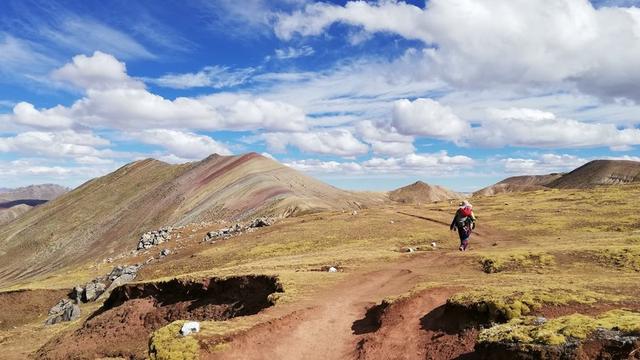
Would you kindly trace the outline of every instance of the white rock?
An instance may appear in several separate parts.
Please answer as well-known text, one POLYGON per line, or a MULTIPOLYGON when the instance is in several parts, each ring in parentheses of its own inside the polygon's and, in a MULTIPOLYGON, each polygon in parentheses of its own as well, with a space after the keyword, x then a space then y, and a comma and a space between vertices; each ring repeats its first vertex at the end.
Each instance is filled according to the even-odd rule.
POLYGON ((358 214, 358 212, 354 210, 352 213, 353 217, 354 216, 358 214))
POLYGON ((200 326, 199 322, 186 322, 182 327, 180 331, 180 335, 186 336, 192 333, 196 333, 200 331, 200 326))
POLYGON ((337 270, 335 267, 330 267, 328 270, 328 272, 334 273, 338 271, 337 270))
POLYGON ((436 248, 437 245, 436 242, 432 242, 431 244, 432 248, 436 248))

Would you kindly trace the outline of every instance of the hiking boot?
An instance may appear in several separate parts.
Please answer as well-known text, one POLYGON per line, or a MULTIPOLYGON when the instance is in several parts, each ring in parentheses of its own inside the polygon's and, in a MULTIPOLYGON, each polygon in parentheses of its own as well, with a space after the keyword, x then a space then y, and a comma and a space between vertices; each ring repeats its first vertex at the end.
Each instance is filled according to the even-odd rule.
POLYGON ((464 251, 464 247, 461 245, 459 248, 460 251, 464 251))

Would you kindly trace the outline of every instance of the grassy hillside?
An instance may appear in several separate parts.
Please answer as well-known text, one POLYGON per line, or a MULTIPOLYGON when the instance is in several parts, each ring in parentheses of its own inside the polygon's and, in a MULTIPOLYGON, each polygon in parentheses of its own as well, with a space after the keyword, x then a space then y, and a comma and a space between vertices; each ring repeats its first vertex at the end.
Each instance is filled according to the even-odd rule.
POLYGON ((111 174, 91 181, 71 192, 26 214, 20 219, 0 228, 0 285, 45 275, 53 270, 89 263, 119 254, 125 254, 134 249, 140 234, 163 226, 215 221, 235 221, 265 215, 278 217, 330 209, 355 209, 383 200, 382 195, 359 194, 342 191, 301 174, 276 162, 256 154, 249 154, 241 156, 212 156, 200 162, 178 165, 171 165, 151 159, 136 162, 125 166, 111 174))

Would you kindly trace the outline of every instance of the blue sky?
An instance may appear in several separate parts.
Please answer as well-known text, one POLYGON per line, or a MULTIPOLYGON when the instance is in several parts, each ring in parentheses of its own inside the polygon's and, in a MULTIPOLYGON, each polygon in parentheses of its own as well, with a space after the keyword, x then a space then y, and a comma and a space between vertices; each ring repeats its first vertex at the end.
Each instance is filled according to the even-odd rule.
POLYGON ((103 175, 130 161, 150 157, 173 163, 199 160, 212 153, 233 154, 255 151, 343 188, 386 191, 419 179, 461 191, 472 191, 509 176, 567 171, 595 158, 640 160, 640 106, 640 69, 640 5, 637 1, 527 0, 336 1, 320 2, 301 0, 195 1, 5 1, 0 4, 0 188, 47 182, 75 186, 95 176, 103 175))

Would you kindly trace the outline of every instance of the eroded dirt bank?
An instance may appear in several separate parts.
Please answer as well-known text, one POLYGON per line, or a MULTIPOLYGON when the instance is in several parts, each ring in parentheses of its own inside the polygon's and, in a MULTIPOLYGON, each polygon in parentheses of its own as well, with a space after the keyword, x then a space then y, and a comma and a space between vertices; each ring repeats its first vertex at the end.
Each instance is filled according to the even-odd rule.
POLYGON ((69 291, 65 289, 62 290, 58 289, 51 290, 47 289, 36 289, 34 290, 21 290, 4 292, 0 292, 0 331, 9 329, 27 324, 40 319, 44 321, 49 309, 58 302, 60 298, 66 297, 69 291))
POLYGON ((198 281, 179 280, 175 279, 167 282, 132 284, 122 286, 114 290, 101 308, 86 321, 81 328, 71 334, 65 334, 50 341, 35 354, 36 359, 92 359, 100 357, 122 357, 132 359, 143 359, 147 358, 148 338, 151 332, 173 321, 181 319, 200 320, 226 320, 234 317, 254 314, 273 304, 269 296, 275 292, 282 292, 282 287, 277 278, 270 276, 252 275, 225 278, 221 279, 215 278, 198 281))
POLYGON ((372 308, 367 312, 367 316, 354 324, 354 332, 363 332, 363 336, 359 341, 351 358, 372 360, 385 359, 428 359, 433 360, 456 359, 469 359, 474 358, 474 347, 478 329, 472 328, 465 328, 469 321, 461 314, 452 313, 446 306, 446 299, 457 290, 444 288, 427 290, 410 297, 398 300, 390 304, 384 302, 372 308))

